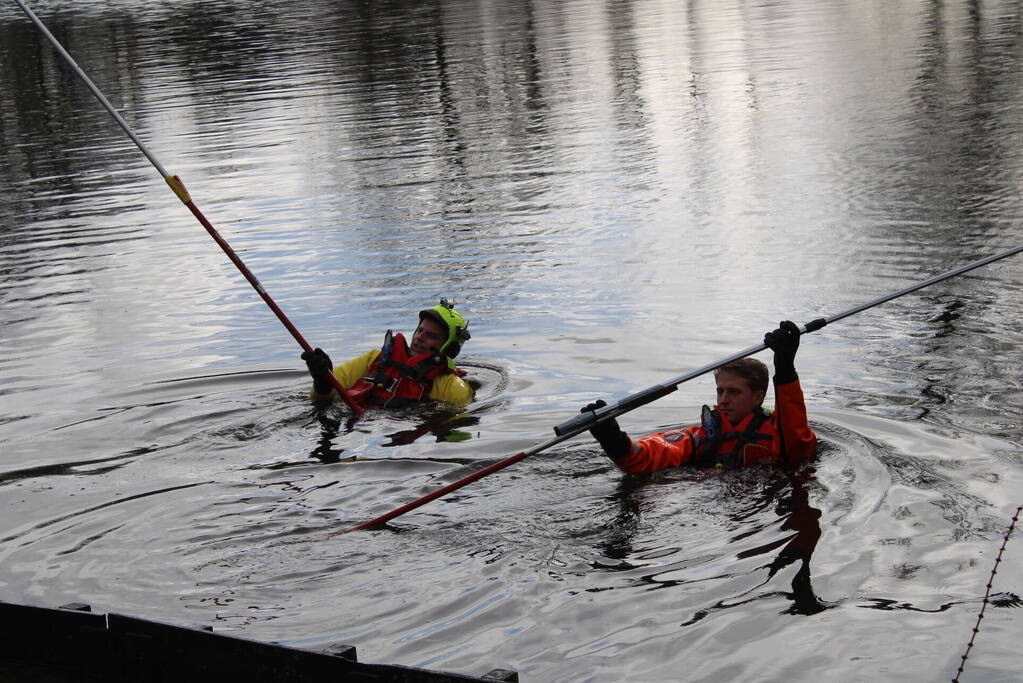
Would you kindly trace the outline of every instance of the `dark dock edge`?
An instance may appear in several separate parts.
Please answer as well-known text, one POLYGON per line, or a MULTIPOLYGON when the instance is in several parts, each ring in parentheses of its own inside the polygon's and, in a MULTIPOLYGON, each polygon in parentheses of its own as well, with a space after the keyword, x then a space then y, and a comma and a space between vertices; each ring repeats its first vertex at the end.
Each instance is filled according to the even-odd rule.
POLYGON ((0 602, 0 620, 6 635, 0 639, 0 681, 35 681, 41 683, 99 682, 166 683, 182 681, 245 680, 250 683, 331 680, 358 683, 406 682, 447 683, 475 681, 491 683, 497 681, 518 682, 518 673, 497 668, 479 677, 401 666, 357 662, 355 646, 337 644, 318 652, 253 641, 213 632, 211 627, 190 628, 116 614, 93 614, 88 605, 76 603, 54 608, 0 602))

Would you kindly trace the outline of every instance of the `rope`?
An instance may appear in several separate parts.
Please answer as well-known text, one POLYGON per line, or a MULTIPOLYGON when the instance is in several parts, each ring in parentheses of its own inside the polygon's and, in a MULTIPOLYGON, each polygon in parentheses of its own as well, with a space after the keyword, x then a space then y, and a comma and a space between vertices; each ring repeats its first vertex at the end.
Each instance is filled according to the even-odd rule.
POLYGON ((1008 541, 1013 532, 1021 511, 1023 511, 1023 506, 1018 506, 1015 512, 998 553, 988 581, 980 612, 965 651, 962 657, 962 661, 954 678, 952 679, 953 683, 959 683, 960 676, 963 672, 967 660, 976 638, 979 633, 980 624, 989 601, 994 579, 1004 551, 1008 541))

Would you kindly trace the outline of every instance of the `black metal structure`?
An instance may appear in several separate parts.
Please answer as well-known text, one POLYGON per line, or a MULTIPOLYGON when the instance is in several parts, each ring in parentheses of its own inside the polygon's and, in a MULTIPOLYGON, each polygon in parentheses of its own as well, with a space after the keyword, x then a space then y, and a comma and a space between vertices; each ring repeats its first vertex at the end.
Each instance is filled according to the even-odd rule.
POLYGON ((208 627, 191 628, 115 614, 93 614, 88 605, 73 603, 57 609, 0 602, 0 623, 5 634, 0 640, 0 681, 31 681, 41 683, 119 683, 222 682, 236 680, 255 682, 343 681, 347 683, 443 683, 519 681, 516 671, 497 669, 479 677, 392 665, 359 663, 353 645, 335 645, 320 653, 215 633, 208 627))

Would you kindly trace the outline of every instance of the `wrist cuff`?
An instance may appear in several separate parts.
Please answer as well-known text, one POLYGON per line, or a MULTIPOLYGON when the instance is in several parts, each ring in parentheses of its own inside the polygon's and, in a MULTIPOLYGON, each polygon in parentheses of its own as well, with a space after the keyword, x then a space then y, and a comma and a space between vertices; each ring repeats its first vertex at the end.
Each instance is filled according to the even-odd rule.
POLYGON ((793 368, 792 370, 784 371, 785 372, 776 370, 773 380, 775 385, 784 385, 795 381, 799 378, 796 372, 793 368))
POLYGON ((620 431, 610 439, 601 440, 600 444, 607 456, 614 460, 620 459, 630 454, 632 444, 631 440, 626 433, 620 431))

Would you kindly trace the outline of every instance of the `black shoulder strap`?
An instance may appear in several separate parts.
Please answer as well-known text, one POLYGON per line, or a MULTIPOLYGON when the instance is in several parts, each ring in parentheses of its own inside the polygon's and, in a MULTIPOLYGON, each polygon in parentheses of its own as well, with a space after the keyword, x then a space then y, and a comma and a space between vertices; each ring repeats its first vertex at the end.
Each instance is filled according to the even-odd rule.
POLYGON ((737 453, 741 452, 744 446, 764 440, 769 441, 773 439, 770 435, 760 433, 760 428, 770 419, 771 414, 761 407, 757 408, 752 419, 742 433, 734 430, 726 433, 720 433, 721 423, 719 412, 704 406, 702 417, 702 424, 709 437, 707 441, 699 446, 693 461, 696 466, 715 466, 720 465, 731 468, 736 466, 737 453), (720 443, 736 438, 738 442, 732 452, 720 454, 720 443))
POLYGON ((744 445, 754 443, 759 440, 771 440, 770 435, 765 435, 760 433, 760 429, 770 418, 772 415, 761 407, 758 407, 752 420, 742 434, 737 436, 744 445))

